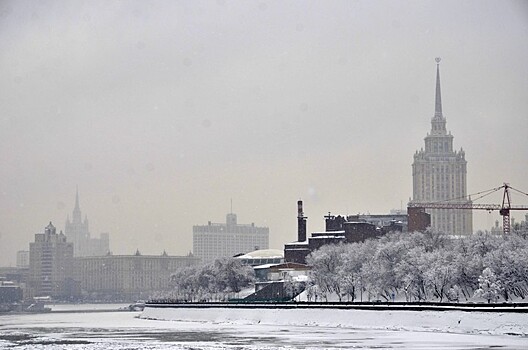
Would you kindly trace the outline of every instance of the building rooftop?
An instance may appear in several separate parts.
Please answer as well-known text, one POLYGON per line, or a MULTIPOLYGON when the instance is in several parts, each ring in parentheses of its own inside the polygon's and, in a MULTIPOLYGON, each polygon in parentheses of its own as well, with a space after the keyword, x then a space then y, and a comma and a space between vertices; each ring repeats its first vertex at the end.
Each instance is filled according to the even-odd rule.
POLYGON ((284 253, 282 250, 274 249, 265 249, 261 250, 257 250, 240 256, 237 256, 237 258, 246 259, 264 259, 275 258, 279 258, 283 259, 284 257, 284 253))

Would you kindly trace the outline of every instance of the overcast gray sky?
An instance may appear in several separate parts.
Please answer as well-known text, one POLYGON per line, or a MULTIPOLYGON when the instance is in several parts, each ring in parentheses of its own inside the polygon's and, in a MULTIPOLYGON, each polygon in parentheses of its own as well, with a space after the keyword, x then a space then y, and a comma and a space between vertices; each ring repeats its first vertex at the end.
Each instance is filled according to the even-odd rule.
MULTIPOLYGON (((192 250, 192 225, 224 221, 232 199, 238 222, 270 227, 271 247, 281 249, 283 244, 296 238, 296 200, 304 199, 309 231, 323 230, 323 216, 329 211, 337 214, 382 213, 405 205, 412 194, 411 166, 414 152, 422 147, 434 113, 435 57, 442 57, 441 68, 443 111, 456 148, 465 148, 468 165, 468 193, 473 193, 501 185, 505 181, 528 193, 528 2, 517 1, 40 1, 0 1, 0 265, 14 265, 16 250, 27 250, 30 242, 51 220, 61 230, 74 205, 75 189, 79 187, 81 211, 88 215, 92 237, 109 231, 113 254, 132 254, 138 247, 143 254, 185 254, 192 250)), ((475 216, 475 229, 490 227, 499 215, 482 213, 475 216)), ((517 204, 528 204, 527 197, 512 197, 517 204)), ((502 199, 498 195, 483 202, 497 203, 502 199)))

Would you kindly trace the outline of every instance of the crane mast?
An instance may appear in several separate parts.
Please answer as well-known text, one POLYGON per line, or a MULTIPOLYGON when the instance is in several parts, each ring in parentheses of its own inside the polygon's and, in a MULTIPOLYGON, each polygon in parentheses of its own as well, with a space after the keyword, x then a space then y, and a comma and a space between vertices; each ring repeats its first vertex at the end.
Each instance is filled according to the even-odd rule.
POLYGON ((500 215, 503 216, 503 230, 504 234, 508 234, 510 231, 510 217, 511 203, 510 199, 509 186, 505 182, 504 187, 503 198, 502 203, 502 207, 499 211, 500 215))

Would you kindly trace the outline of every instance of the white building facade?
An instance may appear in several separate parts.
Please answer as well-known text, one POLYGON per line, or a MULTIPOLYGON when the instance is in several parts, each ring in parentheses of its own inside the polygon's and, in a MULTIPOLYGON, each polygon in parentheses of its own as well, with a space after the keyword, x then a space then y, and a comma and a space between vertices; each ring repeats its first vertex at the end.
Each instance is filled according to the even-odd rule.
POLYGON ((83 296, 87 300, 133 300, 149 298, 154 292, 170 290, 170 276, 178 269, 198 264, 199 259, 191 255, 185 256, 170 256, 165 252, 160 255, 141 255, 138 250, 135 255, 111 255, 74 258, 75 272, 75 279, 80 282, 80 286, 83 296))
MULTIPOLYGON (((414 161, 412 165, 413 183, 413 196, 412 203, 447 203, 457 205, 470 205, 471 201, 467 194, 467 162, 465 158, 465 153, 462 148, 458 151, 453 151, 453 136, 446 130, 446 119, 443 115, 442 110, 439 65, 439 59, 437 59, 435 114, 431 121, 431 130, 425 138, 425 149, 418 150, 414 155, 414 161)), ((473 230, 472 225, 472 212, 468 209, 426 209, 431 215, 431 227, 440 232, 457 235, 471 234, 473 230)))
POLYGON ((193 255, 202 259, 202 262, 209 262, 221 257, 232 257, 239 254, 244 254, 252 251, 269 248, 269 227, 258 227, 253 224, 238 224, 236 214, 231 213, 226 215, 226 223, 212 223, 210 222, 206 225, 197 225, 193 226, 193 255))
POLYGON ((65 298, 70 297, 74 294, 73 278, 73 244, 67 241, 65 235, 61 232, 57 234, 56 229, 51 222, 46 227, 44 233, 39 233, 35 234, 35 241, 30 243, 29 258, 29 296, 50 296, 56 298, 65 298))

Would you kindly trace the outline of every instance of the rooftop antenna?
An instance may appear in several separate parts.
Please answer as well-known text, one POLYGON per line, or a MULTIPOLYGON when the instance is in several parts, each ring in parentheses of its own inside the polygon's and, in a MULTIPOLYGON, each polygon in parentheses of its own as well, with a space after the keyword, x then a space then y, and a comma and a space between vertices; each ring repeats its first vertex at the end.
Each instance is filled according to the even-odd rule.
POLYGON ((232 203, 233 205, 232 197, 230 200, 231 203, 230 208, 230 212, 232 215, 233 212, 233 208, 232 210, 233 206, 232 203))

